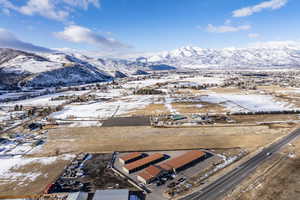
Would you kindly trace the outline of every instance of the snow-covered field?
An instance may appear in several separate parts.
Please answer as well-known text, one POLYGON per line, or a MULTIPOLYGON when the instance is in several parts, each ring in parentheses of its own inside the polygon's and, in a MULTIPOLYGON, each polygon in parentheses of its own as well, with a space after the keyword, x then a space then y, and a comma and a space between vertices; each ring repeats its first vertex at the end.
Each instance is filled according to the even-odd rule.
POLYGON ((99 102, 90 104, 82 105, 70 105, 66 106, 63 110, 52 114, 50 117, 57 119, 66 119, 71 116, 75 118, 83 118, 87 120, 90 119, 101 119, 110 117, 114 115, 119 115, 124 114, 129 111, 135 109, 142 108, 153 102, 152 97, 153 96, 135 96, 131 95, 133 96, 129 96, 122 98, 114 100, 116 101, 104 102, 99 102))
POLYGON ((161 83, 169 81, 174 81, 179 80, 179 76, 177 75, 173 75, 175 76, 164 78, 166 77, 159 79, 149 79, 145 80, 133 81, 127 83, 122 86, 127 89, 130 88, 141 88, 157 84, 157 83, 161 83))
POLYGON ((194 82, 200 84, 200 85, 203 84, 217 84, 219 85, 223 83, 224 82, 224 78, 218 77, 212 77, 196 76, 198 77, 183 79, 186 81, 194 82))
POLYGON ((23 93, 7 93, 0 95, 0 100, 5 100, 9 98, 17 98, 23 95, 23 93))
POLYGON ((105 92, 91 92, 90 95, 95 95, 100 98, 114 98, 122 96, 126 93, 126 90, 122 89, 113 89, 109 90, 105 92))
POLYGON ((172 114, 179 114, 179 113, 172 105, 173 99, 169 97, 166 97, 165 100, 165 104, 164 104, 168 111, 172 114))
POLYGON ((0 122, 8 119, 9 117, 6 112, 0 110, 0 122))
POLYGON ((47 157, 29 158, 20 156, 6 157, 1 157, 0 160, 1 163, 0 168, 0 185, 3 185, 10 182, 17 181, 19 185, 22 185, 26 183, 31 182, 35 180, 40 176, 44 176, 46 174, 44 174, 37 169, 27 170, 24 171, 32 171, 30 172, 22 172, 27 165, 33 165, 37 164, 42 165, 47 165, 54 164, 56 161, 61 160, 70 160, 74 158, 74 155, 61 155, 63 156, 47 157))
POLYGON ((268 95, 254 94, 221 94, 213 93, 215 94, 211 94, 204 96, 200 97, 199 100, 206 102, 225 105, 224 106, 232 112, 241 111, 276 111, 289 110, 296 109, 296 107, 290 103, 277 101, 274 97, 268 95))
POLYGON ((18 101, 8 102, 10 103, 4 103, 0 104, 0 105, 5 106, 23 105, 24 106, 55 106, 60 105, 65 102, 64 100, 60 101, 51 101, 51 98, 53 98, 61 96, 68 96, 77 95, 81 95, 88 92, 89 91, 66 91, 68 92, 55 93, 47 95, 45 95, 29 99, 22 100, 18 101))

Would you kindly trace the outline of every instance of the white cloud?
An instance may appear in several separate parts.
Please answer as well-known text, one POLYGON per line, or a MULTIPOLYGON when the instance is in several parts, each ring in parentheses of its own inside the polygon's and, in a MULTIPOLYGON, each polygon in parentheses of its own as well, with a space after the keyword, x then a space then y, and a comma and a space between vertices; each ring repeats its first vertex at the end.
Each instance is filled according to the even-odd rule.
POLYGON ((19 40, 14 34, 5 29, 0 28, 0 47, 5 48, 10 48, 22 50, 28 51, 41 52, 52 52, 53 50, 39 46, 29 43, 19 40))
POLYGON ((13 10, 22 14, 32 16, 37 15, 45 17, 51 19, 62 21, 66 20, 69 16, 71 12, 75 12, 73 8, 81 8, 87 10, 90 4, 96 7, 100 7, 100 5, 99 0, 27 0, 25 4, 21 6, 17 6, 7 0, 0 0, 0 6, 1 6, 6 9, 13 10))
POLYGON ((69 16, 69 12, 56 7, 53 1, 49 0, 29 0, 26 5, 23 6, 18 8, 18 11, 23 14, 32 16, 35 15, 39 15, 48 18, 61 21, 65 19, 69 16))
POLYGON ((249 33, 248 36, 250 38, 256 38, 260 37, 260 34, 256 33, 249 33))
POLYGON ((102 48, 110 49, 129 48, 129 46, 122 43, 112 38, 107 38, 85 27, 80 26, 76 25, 71 25, 66 27, 65 27, 64 31, 60 32, 54 33, 56 37, 57 37, 64 40, 75 43, 85 43, 96 46, 102 48))
POLYGON ((247 30, 251 29, 251 25, 242 25, 238 26, 228 25, 215 26, 211 24, 209 24, 206 29, 209 32, 216 33, 220 33, 235 32, 247 30))
POLYGON ((0 6, 1 4, 3 8, 12 9, 16 8, 15 7, 9 0, 0 0, 0 6))
POLYGON ((268 1, 265 1, 259 4, 252 6, 246 7, 233 11, 233 17, 243 17, 252 15, 255 13, 260 12, 266 9, 269 9, 274 10, 279 9, 284 6, 288 3, 288 0, 272 0, 268 1))
POLYGON ((100 6, 99 0, 64 0, 62 1, 74 7, 80 7, 86 10, 87 8, 88 10, 89 4, 91 4, 95 6, 95 7, 99 8, 100 6))
POLYGON ((9 10, 5 8, 1 10, 1 13, 5 15, 10 16, 10 10, 9 10))

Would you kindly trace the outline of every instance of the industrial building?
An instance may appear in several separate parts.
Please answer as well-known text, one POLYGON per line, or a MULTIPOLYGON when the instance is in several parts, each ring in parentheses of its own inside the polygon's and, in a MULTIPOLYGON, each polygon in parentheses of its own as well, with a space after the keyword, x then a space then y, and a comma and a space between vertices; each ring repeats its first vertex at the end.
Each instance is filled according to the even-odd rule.
POLYGON ((165 162, 159 165, 159 167, 167 171, 176 173, 189 167, 204 159, 206 157, 206 153, 198 150, 194 150, 184 153, 184 154, 172 159, 165 162))
POLYGON ((97 190, 92 200, 128 200, 129 198, 129 190, 127 189, 121 189, 119 190, 97 190))
POLYGON ((124 165, 125 164, 129 164, 127 163, 133 162, 142 158, 146 157, 147 155, 142 153, 136 152, 134 152, 123 156, 119 158, 119 162, 124 165))
POLYGON ((137 175, 137 179, 141 182, 145 184, 151 183, 153 181, 158 177, 164 174, 165 171, 159 167, 154 165, 152 165, 148 167, 141 172, 137 175))
POLYGON ((151 155, 144 158, 138 160, 134 162, 124 165, 122 168, 125 172, 129 174, 134 172, 145 168, 151 165, 159 162, 165 159, 165 155, 159 153, 155 153, 151 155))
POLYGON ((73 193, 70 193, 67 198, 66 200, 87 200, 88 198, 88 193, 84 192, 77 192, 73 193))

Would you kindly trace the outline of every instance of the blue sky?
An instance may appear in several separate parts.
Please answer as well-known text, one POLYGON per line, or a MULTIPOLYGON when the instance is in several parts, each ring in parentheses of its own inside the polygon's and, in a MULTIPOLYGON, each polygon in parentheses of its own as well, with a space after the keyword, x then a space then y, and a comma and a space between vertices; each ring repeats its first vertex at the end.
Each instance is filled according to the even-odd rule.
POLYGON ((73 48, 83 50, 88 50, 120 52, 151 52, 169 50, 188 45, 206 48, 243 47, 250 43, 272 41, 300 41, 300 28, 299 24, 300 14, 300 0, 294 0, 58 0, 0 0, 0 44, 7 46, 11 43, 2 40, 17 40, 12 45, 20 44, 24 45, 28 43, 49 48, 73 48))

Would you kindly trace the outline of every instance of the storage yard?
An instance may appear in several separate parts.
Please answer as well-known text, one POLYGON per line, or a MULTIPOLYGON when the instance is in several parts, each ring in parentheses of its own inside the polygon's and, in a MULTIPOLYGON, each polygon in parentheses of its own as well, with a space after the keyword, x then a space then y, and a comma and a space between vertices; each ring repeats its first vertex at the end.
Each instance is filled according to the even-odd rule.
POLYGON ((181 193, 180 188, 187 186, 191 189, 196 183, 192 181, 201 177, 198 175, 207 170, 207 169, 211 169, 224 162, 224 157, 220 154, 216 154, 211 151, 193 150, 187 150, 183 151, 167 151, 145 152, 119 153, 116 154, 115 160, 113 167, 125 176, 132 180, 142 188, 147 187, 148 199, 164 199, 181 193), (124 158, 132 158, 136 158, 125 164, 124 163, 124 158), (140 157, 140 155, 144 155, 144 157, 140 157), (136 159, 138 155, 140 159, 136 159))

